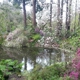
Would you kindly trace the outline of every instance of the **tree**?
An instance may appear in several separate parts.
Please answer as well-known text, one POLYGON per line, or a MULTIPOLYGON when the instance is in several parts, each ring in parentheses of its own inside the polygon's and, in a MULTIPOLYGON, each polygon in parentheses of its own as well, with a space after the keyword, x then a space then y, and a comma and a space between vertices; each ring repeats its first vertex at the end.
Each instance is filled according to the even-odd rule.
POLYGON ((66 36, 64 37, 69 38, 70 34, 70 30, 71 18, 71 8, 72 0, 67 0, 66 3, 66 36))
POLYGON ((77 13, 77 0, 76 0, 75 7, 75 17, 74 28, 74 34, 75 32, 76 25, 77 13))
POLYGON ((52 27, 52 0, 50 0, 50 27, 52 27))
POLYGON ((61 2, 61 16, 60 20, 61 18, 61 22, 60 25, 62 29, 63 19, 63 7, 64 3, 63 5, 63 0, 61 2))
MULTIPOLYGON (((13 0, 13 7, 14 6, 18 8, 20 8, 21 3, 23 3, 23 8, 24 20, 24 31, 27 25, 27 23, 26 19, 27 21, 26 16, 26 8, 25 7, 27 3, 26 2, 31 0, 13 0)), ((12 1, 12 0, 8 0, 11 1, 12 1)))
POLYGON ((26 13, 25 4, 25 0, 23 0, 23 8, 24 20, 24 31, 26 27, 27 26, 26 17, 26 13))
POLYGON ((33 26, 36 27, 36 0, 33 0, 33 26))
POLYGON ((22 26, 22 12, 21 14, 20 9, 17 9, 13 6, 7 3, 3 3, 2 5, 1 3, 0 10, 0 25, 1 27, 0 28, 1 32, 0 33, 1 33, 5 32, 3 33, 7 32, 8 33, 12 31, 17 27, 20 25, 22 26))
POLYGON ((57 14, 57 36, 60 37, 61 37, 61 31, 62 29, 60 25, 60 0, 58 0, 58 4, 57 5, 58 9, 57 14))

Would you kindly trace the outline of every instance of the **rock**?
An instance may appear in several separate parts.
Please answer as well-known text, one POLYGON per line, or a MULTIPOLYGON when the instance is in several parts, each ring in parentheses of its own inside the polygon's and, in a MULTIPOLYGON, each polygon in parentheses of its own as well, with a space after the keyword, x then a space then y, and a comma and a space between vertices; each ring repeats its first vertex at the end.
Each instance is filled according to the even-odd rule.
POLYGON ((17 29, 9 33, 7 37, 3 43, 2 45, 6 47, 19 47, 26 46, 28 40, 27 36, 24 35, 24 31, 23 28, 17 28, 17 29))

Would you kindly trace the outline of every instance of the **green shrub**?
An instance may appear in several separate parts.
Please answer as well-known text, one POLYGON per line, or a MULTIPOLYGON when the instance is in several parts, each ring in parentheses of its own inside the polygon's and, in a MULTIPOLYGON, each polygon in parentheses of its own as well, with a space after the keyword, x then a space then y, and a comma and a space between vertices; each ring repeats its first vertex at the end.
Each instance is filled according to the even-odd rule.
POLYGON ((8 60, 1 60, 0 63, 0 78, 1 80, 5 80, 5 77, 9 77, 10 74, 15 73, 16 74, 21 73, 22 64, 19 64, 17 60, 12 61, 11 59, 6 59, 8 60))
POLYGON ((3 37, 0 36, 0 46, 2 44, 4 40, 3 37))
POLYGON ((62 76, 64 74, 65 71, 65 67, 64 64, 61 63, 56 63, 56 64, 50 66, 47 66, 47 67, 43 68, 41 66, 36 66, 30 73, 29 72, 28 79, 27 80, 62 80, 62 77, 64 77, 62 76), (62 76, 62 77, 61 76, 62 76))

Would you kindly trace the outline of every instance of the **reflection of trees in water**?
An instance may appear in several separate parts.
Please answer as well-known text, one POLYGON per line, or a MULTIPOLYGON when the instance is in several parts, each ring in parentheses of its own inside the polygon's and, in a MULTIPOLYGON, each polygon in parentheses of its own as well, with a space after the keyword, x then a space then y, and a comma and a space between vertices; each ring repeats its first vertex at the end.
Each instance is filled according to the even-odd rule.
POLYGON ((27 49, 23 48, 22 51, 24 54, 24 69, 27 69, 27 63, 30 63, 33 67, 36 63, 36 59, 38 55, 38 51, 39 53, 38 48, 25 48, 27 49))
MULTIPOLYGON (((2 52, 3 51, 7 56, 7 59, 11 59, 21 61, 23 59, 23 55, 21 50, 20 49, 12 48, 3 48, 2 52)), ((6 56, 2 55, 4 56, 4 60, 6 56)))
POLYGON ((69 61, 71 59, 68 57, 72 55, 67 53, 66 53, 56 49, 50 49, 46 48, 48 49, 40 48, 23 48, 19 49, 13 48, 0 48, 0 59, 8 59, 19 60, 17 61, 22 62, 22 61, 24 57, 24 69, 27 69, 27 64, 31 64, 29 65, 34 67, 36 63, 37 64, 41 64, 42 66, 46 65, 50 65, 57 62, 65 61, 69 61))

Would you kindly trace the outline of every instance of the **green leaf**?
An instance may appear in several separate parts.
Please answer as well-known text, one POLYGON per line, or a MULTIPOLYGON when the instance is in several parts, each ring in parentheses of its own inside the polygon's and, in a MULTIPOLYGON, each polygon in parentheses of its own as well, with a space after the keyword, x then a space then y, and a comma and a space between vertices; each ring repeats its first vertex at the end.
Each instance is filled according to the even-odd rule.
POLYGON ((41 36, 38 34, 36 34, 31 37, 35 40, 40 38, 41 36))
POLYGON ((0 70, 2 71, 6 70, 6 66, 4 65, 0 65, 0 70))

